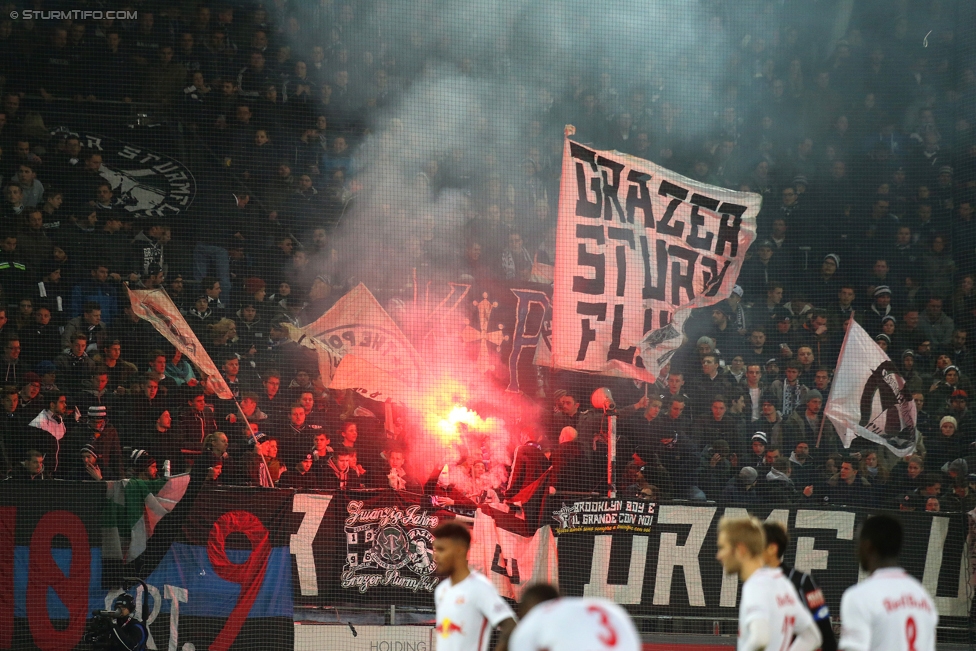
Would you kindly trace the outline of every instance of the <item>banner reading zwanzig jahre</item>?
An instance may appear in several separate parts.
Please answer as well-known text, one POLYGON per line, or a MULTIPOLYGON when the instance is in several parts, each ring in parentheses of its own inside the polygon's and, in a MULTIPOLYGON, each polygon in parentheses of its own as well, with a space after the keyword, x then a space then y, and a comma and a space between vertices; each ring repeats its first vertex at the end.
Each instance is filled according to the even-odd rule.
POLYGON ((754 238, 761 195, 737 192, 697 182, 649 162, 618 152, 593 149, 565 139, 558 221, 553 306, 553 364, 560 368, 652 381, 681 342, 681 326, 691 309, 715 303, 730 295, 748 248, 754 238))

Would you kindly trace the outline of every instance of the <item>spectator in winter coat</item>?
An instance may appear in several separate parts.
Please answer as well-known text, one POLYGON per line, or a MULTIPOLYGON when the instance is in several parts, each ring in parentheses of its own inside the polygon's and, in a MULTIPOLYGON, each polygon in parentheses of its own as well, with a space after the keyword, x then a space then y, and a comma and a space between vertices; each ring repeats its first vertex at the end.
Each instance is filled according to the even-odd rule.
POLYGON ((100 322, 109 327, 118 313, 119 307, 117 286, 109 282, 109 268, 105 263, 97 262, 92 266, 89 279, 76 285, 72 292, 71 308, 72 316, 81 316, 86 303, 93 302, 97 303, 101 310, 100 315, 100 322))
POLYGON ((955 327, 952 319, 943 312, 943 299, 939 297, 932 297, 927 301, 925 309, 919 321, 919 328, 927 339, 936 347, 948 345, 951 340, 951 336, 955 327))
POLYGON ((13 445, 15 458, 25 458, 29 450, 36 450, 42 453, 46 462, 46 472, 48 476, 53 476, 58 472, 61 460, 62 446, 67 429, 64 420, 67 409, 67 399, 63 393, 59 395, 52 394, 48 408, 42 411, 30 422, 22 445, 13 445))
POLYGON ((196 389, 188 396, 187 405, 180 413, 177 429, 179 438, 184 454, 193 455, 199 451, 203 442, 207 435, 217 431, 217 427, 212 408, 206 404, 206 397, 203 389, 196 389))
POLYGON ((792 471, 791 463, 785 457, 777 457, 773 462, 767 473, 761 488, 763 503, 775 506, 787 506, 796 502, 799 498, 799 494, 790 476, 792 471))
POLYGON ((107 421, 107 408, 103 405, 92 405, 87 410, 87 429, 85 435, 98 457, 104 480, 118 480, 124 478, 124 461, 118 431, 107 421))
POLYGON ((831 503, 838 505, 871 507, 876 503, 875 493, 871 484, 867 479, 859 475, 857 462, 850 459, 843 459, 838 472, 828 480, 827 492, 831 503))
POLYGON ((741 469, 736 476, 729 480, 723 490, 720 501, 727 504, 756 504, 760 502, 760 492, 757 488, 758 473, 754 467, 746 466, 741 469))

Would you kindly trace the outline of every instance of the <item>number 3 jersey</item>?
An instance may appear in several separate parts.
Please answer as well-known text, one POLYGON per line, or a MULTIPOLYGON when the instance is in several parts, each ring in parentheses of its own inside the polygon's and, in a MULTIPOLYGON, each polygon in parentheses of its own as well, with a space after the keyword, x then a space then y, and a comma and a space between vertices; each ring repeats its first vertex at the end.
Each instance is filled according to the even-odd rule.
POLYGON ((591 598, 562 598, 542 603, 530 611, 514 631, 509 644, 510 651, 603 651, 604 649, 616 651, 640 651, 642 647, 639 635, 628 613, 621 607, 605 599, 591 598))
POLYGON ((769 624, 770 637, 766 649, 770 651, 784 651, 789 648, 794 634, 816 625, 808 609, 800 600, 796 588, 783 574, 779 568, 764 567, 756 571, 743 583, 739 609, 739 627, 738 648, 743 650, 747 637, 747 630, 751 622, 765 618, 769 624))
POLYGON ((507 618, 515 619, 515 614, 509 606, 498 594, 491 582, 484 575, 472 570, 469 576, 454 585, 449 577, 442 580, 435 589, 436 628, 435 626, 436 651, 487 651, 491 630, 507 618))
POLYGON ((938 622, 938 614, 933 600, 920 582, 900 568, 884 568, 875 571, 870 577, 846 590, 841 601, 841 634, 839 647, 845 651, 934 651, 936 647, 936 629, 938 622))

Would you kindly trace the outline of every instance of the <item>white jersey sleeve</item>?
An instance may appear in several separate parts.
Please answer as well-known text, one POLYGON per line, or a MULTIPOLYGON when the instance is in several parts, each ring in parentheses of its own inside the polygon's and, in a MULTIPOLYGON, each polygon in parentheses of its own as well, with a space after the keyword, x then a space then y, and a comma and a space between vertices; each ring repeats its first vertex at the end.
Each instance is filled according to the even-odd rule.
POLYGON ((851 590, 847 590, 842 597, 840 614, 842 623, 841 634, 838 648, 847 651, 869 651, 871 647, 871 619, 864 603, 858 600, 856 596, 851 590))
POLYGON ((499 594, 489 580, 481 577, 483 580, 478 582, 478 588, 475 603, 489 623, 492 628, 497 627, 500 623, 509 618, 516 619, 515 613, 499 594))

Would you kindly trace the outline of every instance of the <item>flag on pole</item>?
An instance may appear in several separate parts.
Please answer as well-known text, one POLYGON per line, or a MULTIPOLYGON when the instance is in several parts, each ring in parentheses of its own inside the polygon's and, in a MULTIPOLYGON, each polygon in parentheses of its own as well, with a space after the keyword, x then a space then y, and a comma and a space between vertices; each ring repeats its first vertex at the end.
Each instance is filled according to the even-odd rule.
POLYGON ((701 183, 644 160, 615 151, 597 150, 569 139, 573 127, 566 127, 557 225, 552 327, 552 364, 559 368, 654 382, 683 340, 682 327, 692 309, 717 303, 731 295, 748 249, 756 234, 756 218, 763 200, 759 194, 734 191, 701 183))
POLYGON ((318 352, 323 380, 332 388, 349 388, 358 390, 366 396, 378 391, 390 397, 393 379, 402 387, 419 387, 423 382, 425 366, 420 356, 396 323, 366 287, 360 283, 340 299, 323 316, 297 332, 289 328, 290 338, 318 352), (358 359, 342 368, 341 363, 347 354, 355 355, 358 359), (342 386, 333 383, 338 376, 342 386))
POLYGON ((917 409, 910 393, 905 388, 905 382, 898 368, 862 327, 851 319, 842 347, 824 414, 832 421, 845 448, 849 448, 855 438, 862 437, 884 446, 897 456, 904 457, 914 453, 918 437, 916 425, 917 409))
POLYGON ((206 381, 213 391, 222 399, 233 399, 233 394, 209 355, 166 292, 162 289, 142 290, 133 290, 127 287, 128 294, 133 311, 138 317, 148 322, 206 375, 206 381))

